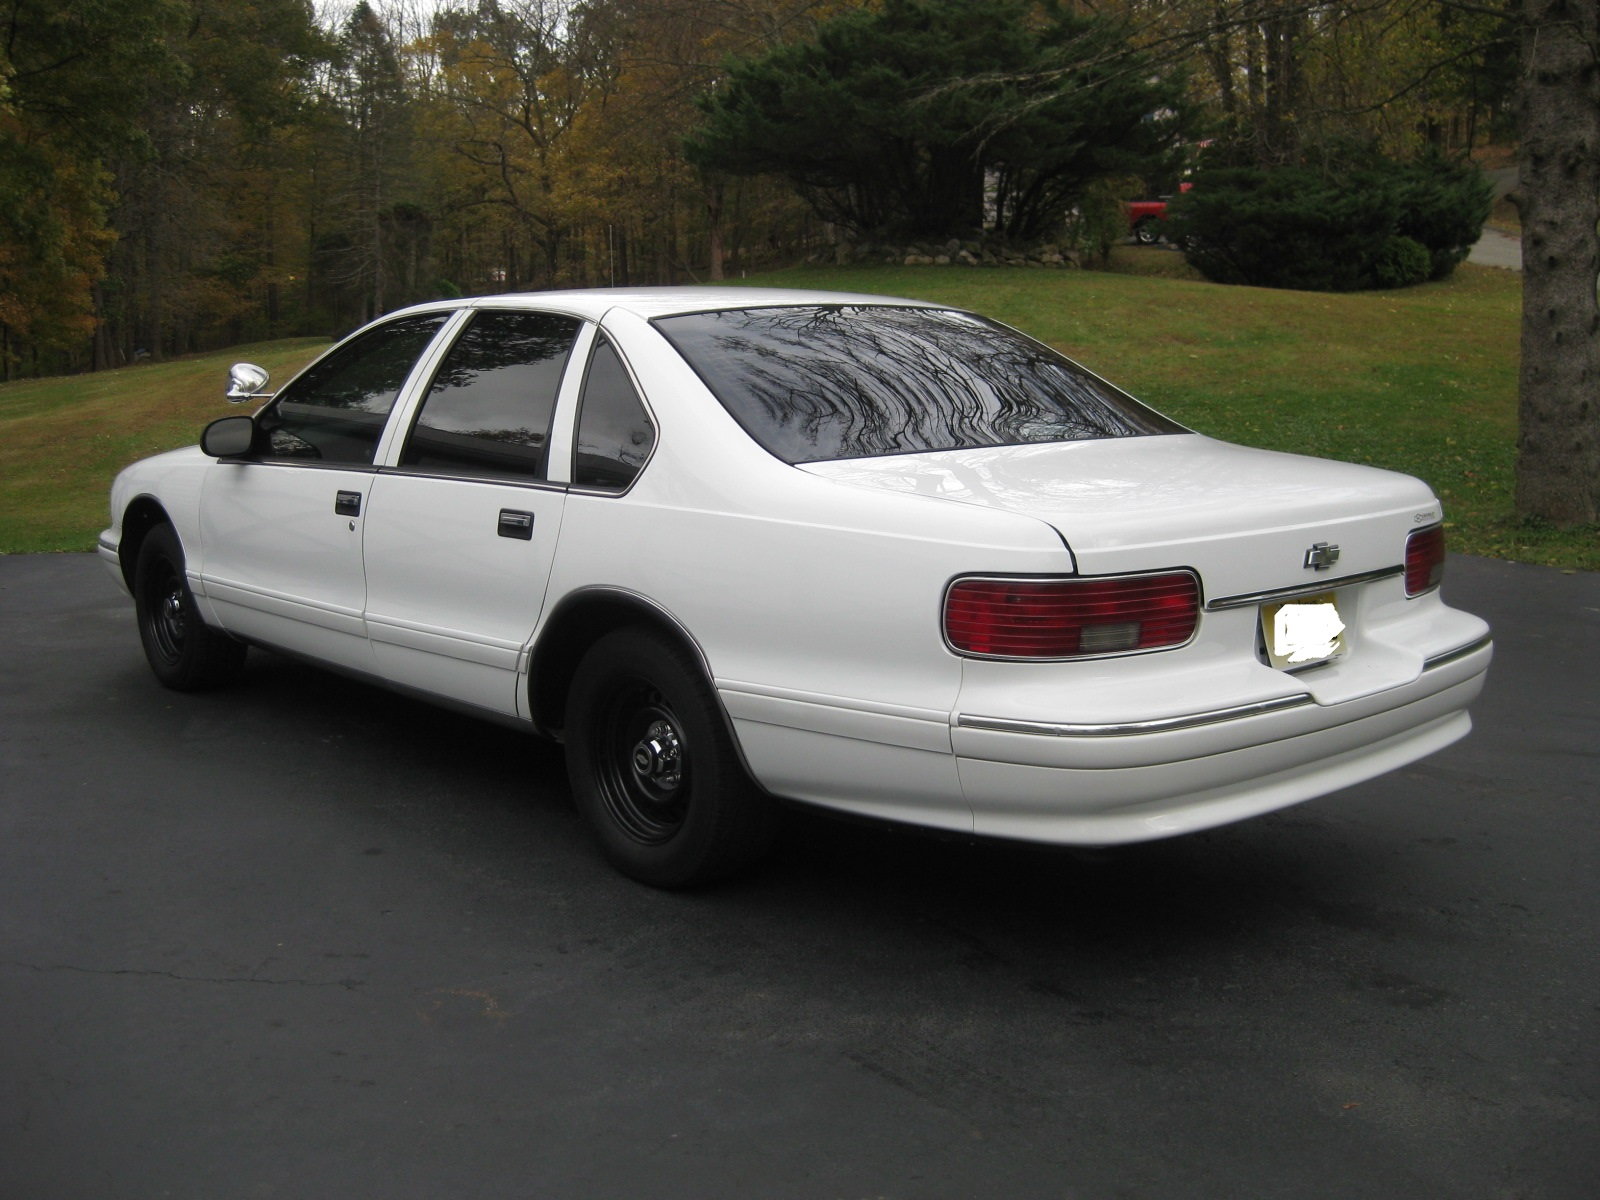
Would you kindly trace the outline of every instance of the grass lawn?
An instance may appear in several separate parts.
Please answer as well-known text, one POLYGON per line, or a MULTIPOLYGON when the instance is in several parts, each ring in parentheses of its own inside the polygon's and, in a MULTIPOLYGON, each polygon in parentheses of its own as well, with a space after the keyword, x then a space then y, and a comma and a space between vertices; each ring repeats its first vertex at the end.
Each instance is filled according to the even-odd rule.
MULTIPOLYGON (((1520 277, 1512 273, 1464 265, 1452 280, 1401 291, 1336 295, 1224 287, 1196 281, 1171 250, 1120 247, 1112 272, 916 267, 802 268, 741 281, 894 294, 938 300, 978 310, 1039 336, 1192 428, 1227 440, 1396 468, 1426 478, 1445 501, 1452 550, 1573 568, 1600 569, 1600 529, 1560 532, 1523 526, 1512 515, 1520 277)), ((106 520, 106 492, 115 470, 138 457, 194 441, 205 421, 234 410, 221 398, 229 361, 260 361, 280 380, 325 344, 303 340, 234 348, 222 353, 102 374, 0 385, 0 552, 89 549, 106 520)))
POLYGON ((230 405, 224 398, 229 363, 255 361, 281 380, 329 344, 323 339, 298 339, 234 347, 222 352, 92 374, 0 384, 0 553, 93 549, 96 534, 109 523, 108 494, 111 478, 125 465, 148 455, 197 442, 201 428, 214 418, 251 409, 230 405))

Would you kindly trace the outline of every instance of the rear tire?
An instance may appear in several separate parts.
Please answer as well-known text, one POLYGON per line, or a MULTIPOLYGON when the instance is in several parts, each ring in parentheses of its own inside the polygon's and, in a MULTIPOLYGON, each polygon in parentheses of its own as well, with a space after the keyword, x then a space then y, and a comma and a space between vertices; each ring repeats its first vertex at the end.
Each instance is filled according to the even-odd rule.
POLYGON ((1156 218, 1145 217, 1136 224, 1133 231, 1134 239, 1138 244, 1148 246, 1154 245, 1161 237, 1160 223, 1156 218))
POLYGON ((580 661, 568 698, 566 721, 566 759, 575 802, 594 832, 607 859, 623 874, 656 887, 679 888, 711 882, 750 864, 770 847, 776 828, 775 804, 746 776, 708 680, 693 658, 680 647, 641 628, 616 630, 597 642, 580 661))
POLYGON ((228 682, 239 673, 247 653, 246 645, 204 624, 187 583, 182 546, 170 524, 152 527, 140 547, 135 570, 133 588, 139 632, 147 660, 161 685, 180 691, 206 690, 228 682))

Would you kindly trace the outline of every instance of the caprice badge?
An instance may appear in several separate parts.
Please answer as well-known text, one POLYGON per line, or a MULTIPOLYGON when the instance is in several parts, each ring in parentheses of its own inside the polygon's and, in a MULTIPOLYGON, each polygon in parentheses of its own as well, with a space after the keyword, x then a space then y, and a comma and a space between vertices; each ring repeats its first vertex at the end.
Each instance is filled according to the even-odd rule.
POLYGON ((1322 542, 1317 542, 1306 550, 1303 564, 1305 568, 1321 571, 1330 568, 1340 559, 1340 549, 1339 545, 1322 542))

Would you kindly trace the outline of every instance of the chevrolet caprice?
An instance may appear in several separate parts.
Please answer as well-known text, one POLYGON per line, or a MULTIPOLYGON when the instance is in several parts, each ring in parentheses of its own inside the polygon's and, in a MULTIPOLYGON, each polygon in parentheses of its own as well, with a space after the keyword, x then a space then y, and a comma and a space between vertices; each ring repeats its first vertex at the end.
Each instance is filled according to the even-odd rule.
POLYGON ((426 305, 387 315, 332 348, 271 396, 260 368, 236 366, 230 398, 264 405, 208 425, 199 444, 135 463, 116 479, 99 553, 132 596, 148 665, 167 688, 204 689, 236 676, 251 646, 283 651, 562 741, 574 797, 606 856, 624 873, 657 886, 693 885, 751 863, 773 838, 779 799, 948 830, 1050 843, 1107 845, 1184 834, 1278 809, 1397 768, 1462 738, 1492 652, 1486 624, 1442 601, 1443 510, 1427 485, 1398 473, 1227 444, 1185 429, 1038 342, 974 314, 910 300, 781 290, 649 289, 498 296, 426 305))

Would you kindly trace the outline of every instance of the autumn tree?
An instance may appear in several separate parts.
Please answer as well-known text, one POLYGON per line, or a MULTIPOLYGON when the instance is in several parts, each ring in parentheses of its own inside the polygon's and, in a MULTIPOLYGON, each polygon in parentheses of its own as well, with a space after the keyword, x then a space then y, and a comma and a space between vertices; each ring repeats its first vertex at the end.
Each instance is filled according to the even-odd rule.
POLYGON ((118 199, 111 220, 118 236, 99 313, 97 360, 103 365, 125 362, 136 353, 158 358, 264 330, 254 323, 280 277, 279 259, 285 233, 297 220, 282 211, 270 172, 287 168, 278 147, 280 130, 299 119, 307 74, 327 48, 315 29, 308 0, 264 0, 248 5, 219 5, 201 0, 168 0, 180 17, 164 41, 174 71, 150 90, 135 115, 141 131, 140 143, 111 159, 118 199))
POLYGON ((508 287, 557 279, 564 246, 586 201, 569 167, 574 129, 587 102, 604 83, 604 73, 582 58, 581 19, 555 0, 484 0, 472 9, 446 9, 436 17, 431 41, 438 68, 433 87, 434 135, 445 139, 453 159, 447 203, 456 209, 493 211, 503 251, 497 281, 508 287))
POLYGON ((14 0, 0 5, 0 369, 9 374, 20 356, 64 356, 87 344, 93 326, 96 289, 105 273, 105 255, 113 240, 109 214, 114 198, 108 158, 138 143, 142 136, 137 117, 149 92, 172 78, 176 67, 166 44, 180 14, 175 4, 138 0, 107 0, 94 6, 63 5, 53 0, 14 0))
POLYGON ((598 202, 593 218, 604 223, 603 269, 597 276, 611 282, 675 282, 684 278, 721 280, 730 257, 739 266, 792 260, 807 233, 809 218, 805 208, 781 181, 698 168, 683 157, 683 140, 703 119, 697 100, 724 79, 728 61, 812 37, 822 16, 839 11, 838 0, 592 0, 582 9, 588 37, 603 51, 598 57, 613 64, 614 75, 586 110, 584 124, 586 192, 598 202))
POLYGON ((311 269, 316 277, 315 297, 335 314, 339 325, 359 324, 393 308, 426 297, 432 274, 428 267, 431 218, 417 202, 421 190, 414 169, 414 98, 403 68, 400 49, 384 16, 364 0, 341 23, 333 64, 315 112, 319 184, 312 199, 316 207, 311 269))

